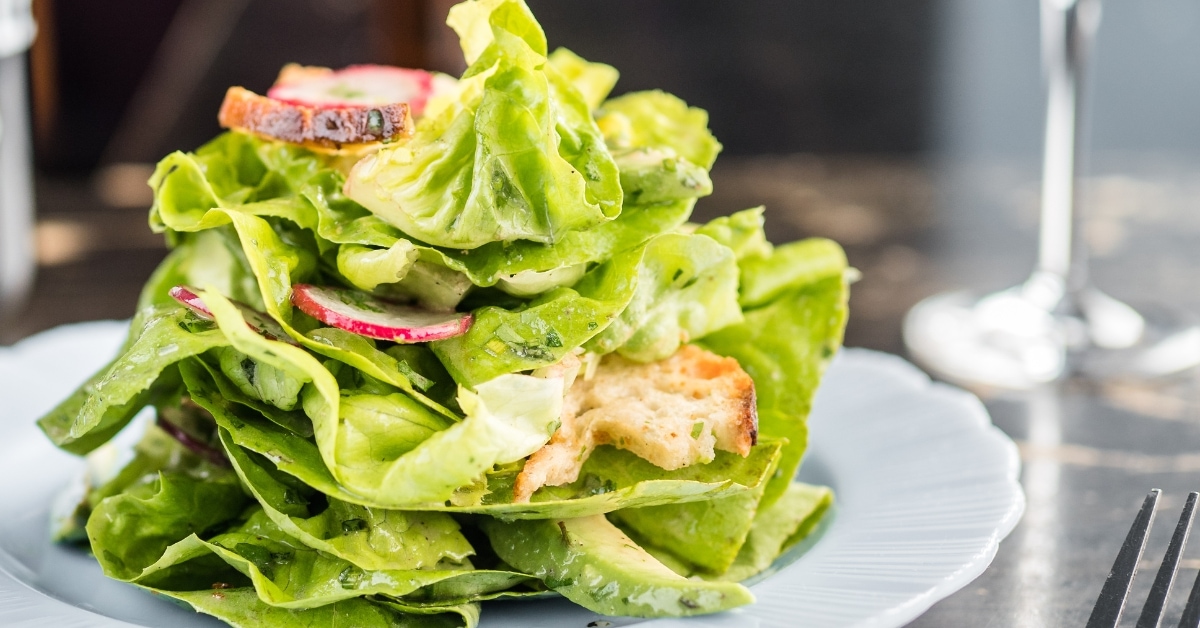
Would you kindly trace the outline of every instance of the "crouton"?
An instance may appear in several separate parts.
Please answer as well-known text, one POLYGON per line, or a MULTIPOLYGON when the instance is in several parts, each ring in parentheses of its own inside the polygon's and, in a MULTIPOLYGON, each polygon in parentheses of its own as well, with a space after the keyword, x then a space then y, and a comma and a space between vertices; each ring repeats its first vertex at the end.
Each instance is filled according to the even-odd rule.
POLYGON ((408 102, 376 106, 308 106, 265 97, 240 87, 230 87, 218 115, 220 126, 321 150, 352 150, 365 145, 392 141, 412 136, 413 122, 408 102))
POLYGON ((753 381, 734 359, 717 355, 693 345, 686 345, 666 360, 645 364, 633 362, 614 354, 605 356, 591 378, 578 378, 565 395, 562 423, 549 442, 528 459, 514 486, 514 502, 526 502, 539 487, 575 482, 584 463, 596 445, 609 444, 629 451, 667 471, 714 460, 716 448, 746 456, 757 439, 757 419, 753 381))

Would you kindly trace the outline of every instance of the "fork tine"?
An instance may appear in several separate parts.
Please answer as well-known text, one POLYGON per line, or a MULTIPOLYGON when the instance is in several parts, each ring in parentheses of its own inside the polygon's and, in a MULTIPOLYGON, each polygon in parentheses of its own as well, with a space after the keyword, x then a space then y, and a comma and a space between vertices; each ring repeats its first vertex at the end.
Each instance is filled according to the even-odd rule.
POLYGON ((1137 623, 1137 628, 1158 628, 1177 570, 1180 558, 1189 536, 1192 524, 1195 506, 1200 493, 1192 492, 1188 497, 1175 530, 1154 581, 1149 594, 1137 623))
POLYGON ((1186 605, 1179 623, 1179 628, 1200 628, 1200 574, 1199 572, 1191 590, 1186 605))
POLYGON ((1152 489, 1146 497, 1142 507, 1135 519, 1104 584, 1092 613, 1086 625, 1087 628, 1115 628, 1119 621, 1139 562, 1143 553, 1150 528, 1153 522, 1160 490, 1152 489))

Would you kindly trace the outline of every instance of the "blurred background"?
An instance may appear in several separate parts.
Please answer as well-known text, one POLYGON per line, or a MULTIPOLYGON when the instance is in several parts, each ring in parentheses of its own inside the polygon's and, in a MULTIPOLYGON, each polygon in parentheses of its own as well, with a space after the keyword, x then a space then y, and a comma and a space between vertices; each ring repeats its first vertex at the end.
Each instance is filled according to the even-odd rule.
MULTIPOLYGON (((661 87, 710 112, 712 129, 726 147, 714 170, 715 193, 697 206, 698 220, 766 203, 769 236, 777 242, 818 234, 843 242, 864 278, 854 287, 848 344, 900 352, 900 317, 919 298, 954 285, 990 290, 1023 280, 1034 259, 1044 104, 1036 1, 918 0, 820 2, 816 0, 528 0, 551 41, 622 71, 616 92, 661 87)), ((172 150, 194 148, 219 132, 215 114, 229 85, 264 91, 285 62, 332 66, 371 62, 458 72, 463 68, 456 36, 443 24, 449 0, 33 0, 39 35, 23 58, 35 169, 37 278, 25 306, 3 316, 0 344, 8 344, 37 331, 75 320, 129 317, 138 288, 166 250, 144 224, 151 193, 145 184, 155 161, 172 150)), ((1122 299, 1151 295, 1200 312, 1195 275, 1200 188, 1200 4, 1185 0, 1109 1, 1099 36, 1084 196, 1095 275, 1101 286, 1122 299)))

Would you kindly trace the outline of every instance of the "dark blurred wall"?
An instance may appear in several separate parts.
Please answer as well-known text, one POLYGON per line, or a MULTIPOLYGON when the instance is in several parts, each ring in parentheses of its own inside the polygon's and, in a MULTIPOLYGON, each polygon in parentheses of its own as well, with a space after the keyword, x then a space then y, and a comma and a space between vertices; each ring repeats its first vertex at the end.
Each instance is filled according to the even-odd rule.
POLYGON ((120 120, 138 83, 144 74, 178 5, 180 0, 54 0, 39 0, 36 5, 40 32, 34 59, 42 64, 42 76, 35 72, 32 83, 36 104, 41 105, 34 111, 38 164, 44 168, 58 170, 90 169, 120 120))
POLYGON ((712 130, 725 145, 725 155, 806 152, 839 153, 914 153, 928 148, 927 127, 938 2, 934 0, 754 0, 526 0, 545 29, 551 47, 564 46, 589 59, 609 63, 622 71, 616 92, 661 88, 709 111, 712 130))
MULTIPOLYGON (((730 155, 803 152, 909 154, 926 149, 937 0, 844 1, 799 0, 528 0, 554 47, 565 46, 590 59, 615 65, 623 74, 616 92, 663 88, 710 112, 712 127, 730 155)), ((34 57, 38 163, 43 171, 87 172, 101 161, 152 162, 170 150, 195 148, 218 132, 216 113, 227 86, 234 85, 265 91, 282 65, 291 62, 338 67, 354 63, 385 62, 453 70, 460 58, 445 22, 446 0, 38 0, 45 36, 34 57), (172 80, 197 67, 198 75, 189 80, 172 80), (189 52, 215 44, 213 56, 189 52), (157 81, 159 91, 135 95, 157 81), (227 26, 214 14, 231 12, 227 26), (162 67, 164 59, 175 58, 178 67, 162 67)))

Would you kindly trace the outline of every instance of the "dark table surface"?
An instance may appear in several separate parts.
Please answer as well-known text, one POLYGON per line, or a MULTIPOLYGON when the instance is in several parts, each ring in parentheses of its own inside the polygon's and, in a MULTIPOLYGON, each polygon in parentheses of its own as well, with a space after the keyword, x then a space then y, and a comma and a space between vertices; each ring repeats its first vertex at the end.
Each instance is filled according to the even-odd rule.
MULTIPOLYGON (((910 624, 919 627, 1083 625, 1139 503, 1150 488, 1161 488, 1160 517, 1145 555, 1145 565, 1156 564, 1165 549, 1171 525, 1188 491, 1200 489, 1200 388, 1195 372, 1151 385, 1110 382, 1069 381, 1029 393, 984 395, 994 422, 1017 442, 1024 462, 1021 479, 1029 503, 1023 520, 1001 545, 993 565, 981 576, 910 624)), ((1038 176, 1036 160, 935 162, 887 157, 817 157, 802 156, 723 159, 714 172, 716 195, 698 206, 697 219, 766 203, 770 238, 779 242, 816 234, 841 241, 864 278, 853 287, 847 344, 903 354, 900 326, 904 313, 921 297, 956 286, 988 291, 1020 282, 1032 267, 1036 233, 1038 176)), ((1086 184, 1093 276, 1099 285, 1121 299, 1161 301, 1199 313, 1200 215, 1190 207, 1200 196, 1200 162, 1173 155, 1098 155, 1086 184)), ((165 252, 160 239, 145 229, 145 207, 117 208, 101 204, 88 180, 39 180, 39 277, 30 300, 19 314, 0 323, 0 345, 51 327, 76 321, 130 316, 139 287, 165 252)), ((1200 542, 1185 552, 1179 581, 1189 586, 1200 568, 1200 542)), ((1131 626, 1152 579, 1145 574, 1136 585, 1129 620, 1131 626)), ((1186 597, 1185 590, 1172 598, 1164 625, 1175 625, 1186 597)))

